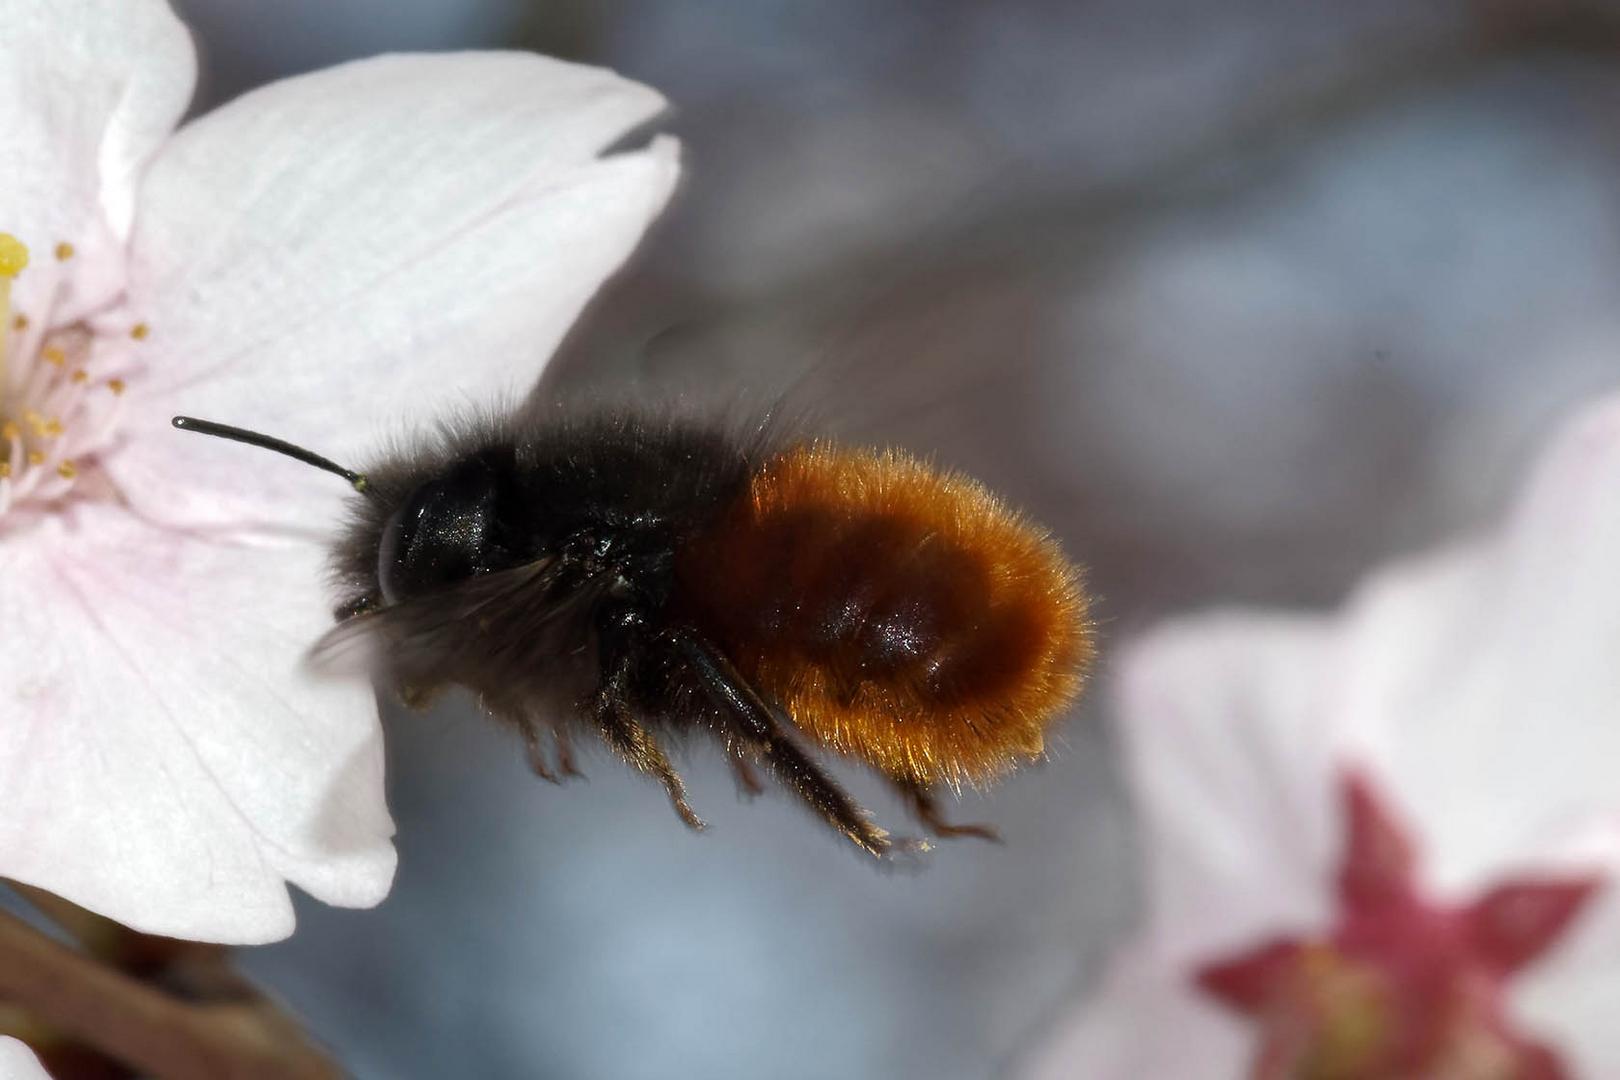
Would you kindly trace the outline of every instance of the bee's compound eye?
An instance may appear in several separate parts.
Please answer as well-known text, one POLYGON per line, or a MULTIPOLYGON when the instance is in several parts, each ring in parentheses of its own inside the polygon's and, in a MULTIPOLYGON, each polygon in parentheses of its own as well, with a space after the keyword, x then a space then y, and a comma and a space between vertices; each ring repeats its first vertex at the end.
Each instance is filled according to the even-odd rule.
POLYGON ((378 578, 384 601, 391 603, 416 596, 470 576, 487 567, 497 507, 499 479, 485 463, 475 461, 458 466, 444 476, 419 486, 389 519, 384 528, 379 549, 378 578))

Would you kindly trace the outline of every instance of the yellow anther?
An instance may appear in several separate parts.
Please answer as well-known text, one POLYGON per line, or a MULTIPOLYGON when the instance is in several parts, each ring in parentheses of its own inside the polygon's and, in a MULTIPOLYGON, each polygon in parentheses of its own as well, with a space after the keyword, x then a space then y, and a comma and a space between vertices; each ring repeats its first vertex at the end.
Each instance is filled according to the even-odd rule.
POLYGON ((58 474, 65 479, 73 479, 76 475, 77 470, 75 464, 69 460, 64 460, 58 464, 57 469, 58 474))
POLYGON ((75 253, 75 249, 73 244, 64 241, 57 244, 54 250, 55 257, 60 261, 65 261, 71 259, 75 253))
POLYGON ((8 328, 11 322, 11 291, 12 281, 28 264, 29 254, 26 245, 9 233, 0 233, 0 405, 4 404, 4 397, 9 384, 8 355, 10 347, 8 328))
POLYGON ((13 328, 18 331, 25 330, 30 323, 26 315, 18 314, 13 320, 13 328))
POLYGON ((130 337, 138 341, 144 341, 148 336, 150 331, 148 324, 141 322, 134 325, 130 331, 130 337))
POLYGON ((56 366, 64 366, 66 358, 65 353, 60 347, 51 346, 42 350, 42 356, 48 362, 56 366))
POLYGON ((21 434, 19 426, 13 421, 8 420, 0 425, 0 436, 9 441, 19 439, 21 434))
POLYGON ((59 418, 53 417, 46 422, 43 428, 43 433, 46 437, 55 438, 60 436, 64 430, 64 426, 59 418))
POLYGON ((83 384, 87 382, 89 377, 87 372, 84 368, 74 369, 70 377, 72 382, 76 384, 83 384))
POLYGON ((37 466, 43 464, 44 460, 44 453, 37 451, 30 451, 26 454, 26 458, 29 464, 37 466))
POLYGON ((122 395, 127 387, 123 379, 110 379, 106 384, 111 392, 116 395, 122 395))
POLYGON ((9 478, 12 474, 11 466, 9 462, 0 462, 0 479, 9 478))
POLYGON ((29 254, 27 247, 12 234, 0 232, 0 277, 8 279, 16 277, 28 264, 29 254))

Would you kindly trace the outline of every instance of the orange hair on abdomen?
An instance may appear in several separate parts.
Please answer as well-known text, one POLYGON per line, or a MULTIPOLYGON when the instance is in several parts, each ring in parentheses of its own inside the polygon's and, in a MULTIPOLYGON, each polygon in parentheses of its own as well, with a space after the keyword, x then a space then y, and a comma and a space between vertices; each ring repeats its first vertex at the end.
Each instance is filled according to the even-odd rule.
POLYGON ((795 447, 763 463, 743 495, 703 533, 682 545, 676 566, 677 605, 767 699, 783 707, 796 727, 826 747, 866 761, 899 780, 925 785, 986 782, 1044 751, 1046 730, 1079 693, 1095 649, 1081 576, 1051 538, 970 478, 933 469, 902 453, 852 450, 819 443, 795 447))

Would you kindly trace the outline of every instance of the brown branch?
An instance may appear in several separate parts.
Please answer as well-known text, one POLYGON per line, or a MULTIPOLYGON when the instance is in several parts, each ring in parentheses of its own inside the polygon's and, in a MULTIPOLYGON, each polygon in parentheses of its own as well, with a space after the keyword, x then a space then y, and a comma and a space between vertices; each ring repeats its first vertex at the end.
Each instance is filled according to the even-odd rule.
POLYGON ((179 1080, 277 1080, 338 1077, 341 1073, 331 1061, 309 1045, 299 1026, 260 997, 217 1003, 188 1003, 107 966, 50 938, 17 917, 0 910, 0 999, 17 1004, 47 1025, 152 1075, 179 1080))
POLYGON ((128 975, 157 986, 185 1000, 195 1002, 251 1002, 274 1011, 275 1007, 252 982, 240 975, 230 963, 231 951, 227 946, 140 933, 42 889, 12 880, 8 886, 79 943, 88 955, 128 975))

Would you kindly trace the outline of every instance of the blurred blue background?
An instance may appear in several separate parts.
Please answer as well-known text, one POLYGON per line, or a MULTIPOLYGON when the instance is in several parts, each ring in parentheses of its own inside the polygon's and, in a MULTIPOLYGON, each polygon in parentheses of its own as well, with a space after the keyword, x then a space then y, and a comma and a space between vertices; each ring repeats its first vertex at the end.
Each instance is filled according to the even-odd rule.
MULTIPOLYGON (((803 377, 826 425, 849 438, 901 444, 977 474, 1050 524, 1091 571, 1110 643, 1168 612, 1224 601, 1329 604, 1373 561, 1485 521, 1502 505, 1534 445, 1574 401, 1620 382, 1620 11, 1560 0, 1274 4, 1258 0, 900 1, 404 0, 182 0, 204 52, 204 105, 281 75, 387 50, 517 46, 607 65, 664 90, 690 166, 684 191, 650 242, 549 372, 542 392, 620 398, 771 396, 803 377)), ((1131 822, 1107 739, 1107 666, 1051 763, 954 809, 958 818, 995 820, 1008 843, 947 845, 920 874, 877 874, 777 793, 741 805, 719 756, 696 746, 685 764, 708 835, 681 829, 657 788, 598 755, 586 783, 559 789, 535 782, 512 742, 462 709, 386 716, 402 868, 392 898, 369 914, 301 904, 299 934, 244 958, 361 1077, 776 1078, 967 1078, 997 1075, 1086 987, 1132 918, 1131 822)), ((867 778, 845 774, 890 824, 902 814, 867 778)))

